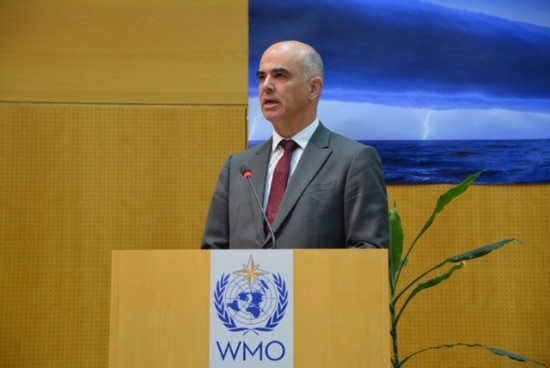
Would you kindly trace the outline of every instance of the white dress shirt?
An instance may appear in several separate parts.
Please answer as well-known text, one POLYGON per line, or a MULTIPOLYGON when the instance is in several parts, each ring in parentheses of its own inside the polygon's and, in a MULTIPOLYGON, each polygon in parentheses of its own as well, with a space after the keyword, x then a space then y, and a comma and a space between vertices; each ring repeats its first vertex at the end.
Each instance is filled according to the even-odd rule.
POLYGON ((290 139, 296 142, 298 146, 293 153, 290 166, 289 180, 292 175, 301 157, 304 150, 319 124, 318 117, 312 123, 292 137, 288 138, 281 137, 277 132, 273 131, 272 151, 268 167, 264 199, 263 201, 264 209, 267 207, 273 174, 277 163, 284 153, 283 148, 279 144, 282 139, 290 139))

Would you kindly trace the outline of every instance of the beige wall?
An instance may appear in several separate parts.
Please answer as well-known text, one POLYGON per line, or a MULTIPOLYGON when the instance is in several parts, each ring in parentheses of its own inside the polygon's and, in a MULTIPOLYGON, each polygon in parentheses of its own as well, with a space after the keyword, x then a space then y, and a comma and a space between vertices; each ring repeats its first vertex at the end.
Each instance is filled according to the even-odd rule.
POLYGON ((247 98, 247 52, 247 24, 248 8, 246 0, 158 0, 78 0, 33 0, 29 1, 0 1, 1 22, 0 27, 0 101, 11 101, 98 103, 192 104, 210 105, 225 104, 244 106, 247 98))
MULTIPOLYGON (((107 367, 111 249, 198 248, 208 203, 220 166, 227 154, 246 147, 248 19, 246 0, 123 0, 114 2, 105 0, 0 1, 0 367, 107 367), (190 142, 198 143, 199 151, 194 150, 190 142)), ((546 185, 525 186, 474 186, 445 211, 412 257, 405 278, 447 256, 508 236, 522 238, 524 245, 512 245, 484 259, 471 262, 451 280, 412 303, 402 325, 403 354, 427 345, 457 341, 486 343, 550 362, 550 296, 549 246, 550 187, 546 185)), ((419 230, 445 186, 390 186, 390 202, 398 202, 408 239, 419 230)), ((481 351, 458 349, 453 352, 433 352, 410 362, 413 367, 511 366, 519 364, 481 351)))

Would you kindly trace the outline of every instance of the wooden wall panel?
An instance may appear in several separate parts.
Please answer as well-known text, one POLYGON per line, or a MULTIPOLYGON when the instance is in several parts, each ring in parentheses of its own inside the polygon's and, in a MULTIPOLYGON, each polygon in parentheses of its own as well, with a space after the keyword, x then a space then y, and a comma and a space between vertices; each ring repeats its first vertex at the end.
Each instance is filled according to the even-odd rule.
POLYGON ((0 104, 0 367, 105 367, 107 363, 108 343, 111 250, 116 249, 199 248, 209 202, 222 164, 228 153, 241 150, 245 144, 244 126, 246 107, 190 107, 89 105, 0 104))
POLYGON ((99 0, 47 0, 43 1, 0 1, 0 101, 121 103, 204 104, 247 104, 248 26, 248 2, 244 0, 184 0, 125 0, 121 1, 99 0))

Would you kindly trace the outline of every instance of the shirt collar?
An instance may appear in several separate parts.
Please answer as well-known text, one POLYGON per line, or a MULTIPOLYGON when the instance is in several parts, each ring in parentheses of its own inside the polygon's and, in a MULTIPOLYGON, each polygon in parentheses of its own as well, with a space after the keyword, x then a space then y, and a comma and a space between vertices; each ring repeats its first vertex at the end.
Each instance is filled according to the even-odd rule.
POLYGON ((273 130, 272 149, 272 153, 277 148, 281 140, 286 139, 292 139, 298 144, 300 148, 304 149, 317 128, 319 124, 319 119, 317 118, 305 128, 290 138, 284 138, 278 134, 275 130, 273 130))

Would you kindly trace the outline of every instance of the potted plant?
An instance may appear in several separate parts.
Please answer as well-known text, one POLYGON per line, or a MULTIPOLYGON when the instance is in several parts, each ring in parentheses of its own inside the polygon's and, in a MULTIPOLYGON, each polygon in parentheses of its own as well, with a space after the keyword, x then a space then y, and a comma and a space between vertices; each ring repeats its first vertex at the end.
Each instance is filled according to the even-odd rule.
POLYGON ((454 199, 466 191, 470 186, 483 172, 479 172, 469 176, 461 183, 441 195, 431 215, 427 221, 406 251, 404 253, 404 237, 402 223, 395 204, 389 215, 390 233, 389 262, 390 274, 390 305, 392 352, 391 362, 393 368, 401 368, 412 358, 421 353, 432 350, 461 346, 483 348, 495 354, 509 358, 519 362, 531 362, 546 368, 545 364, 505 350, 476 343, 465 343, 461 342, 427 347, 402 358, 399 351, 398 328, 404 311, 411 301, 420 293, 425 290, 436 286, 449 278, 457 271, 463 268, 464 262, 482 257, 508 244, 520 242, 514 238, 501 240, 446 259, 420 274, 404 287, 398 288, 398 282, 405 266, 409 261, 411 253, 424 233, 430 228, 439 213, 454 199), (435 276, 436 271, 440 272, 435 276))

